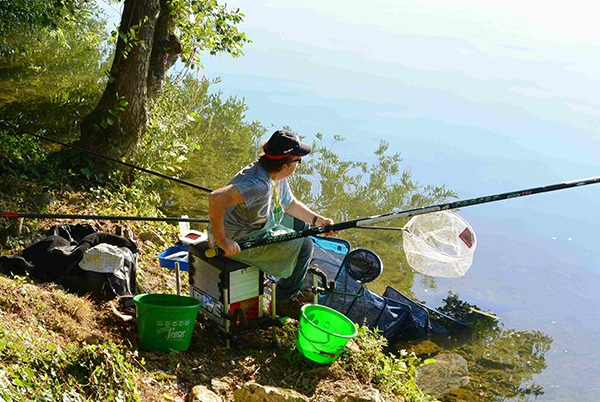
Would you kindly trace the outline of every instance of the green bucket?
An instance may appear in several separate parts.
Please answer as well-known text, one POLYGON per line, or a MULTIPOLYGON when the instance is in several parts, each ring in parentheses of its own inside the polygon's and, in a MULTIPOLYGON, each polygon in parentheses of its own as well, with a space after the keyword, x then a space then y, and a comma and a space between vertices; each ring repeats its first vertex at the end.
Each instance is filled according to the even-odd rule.
POLYGON ((136 305, 138 329, 140 344, 144 349, 155 351, 183 351, 188 349, 193 331, 198 311, 202 304, 200 300, 184 296, 180 296, 173 294, 143 294, 133 297, 136 305))
POLYGON ((348 341, 357 336, 357 326, 345 316, 337 311, 325 306, 319 305, 304 305, 301 309, 301 315, 296 347, 305 357, 318 363, 329 364, 336 360, 339 355, 344 349, 348 341))

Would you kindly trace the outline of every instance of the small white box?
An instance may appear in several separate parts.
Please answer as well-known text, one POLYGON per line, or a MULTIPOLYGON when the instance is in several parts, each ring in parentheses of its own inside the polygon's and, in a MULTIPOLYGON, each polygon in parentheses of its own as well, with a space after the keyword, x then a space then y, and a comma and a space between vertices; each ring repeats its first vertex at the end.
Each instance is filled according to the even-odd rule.
POLYGON ((203 232, 201 232, 194 230, 190 230, 184 234, 179 237, 180 240, 183 244, 188 245, 194 245, 198 244, 203 241, 206 241, 208 238, 207 234, 203 232))

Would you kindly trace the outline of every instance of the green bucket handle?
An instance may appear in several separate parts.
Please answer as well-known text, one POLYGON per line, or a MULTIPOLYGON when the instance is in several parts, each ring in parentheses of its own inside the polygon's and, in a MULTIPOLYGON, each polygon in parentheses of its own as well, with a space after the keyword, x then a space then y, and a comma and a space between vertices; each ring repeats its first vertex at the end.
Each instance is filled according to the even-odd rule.
MULTIPOLYGON (((312 340, 307 336, 306 335, 302 329, 301 325, 299 328, 299 332, 303 335, 306 340, 314 346, 315 343, 320 344, 325 344, 329 342, 330 341, 330 337, 331 335, 327 333, 325 333, 327 336, 327 340, 322 342, 320 341, 312 340)), ((326 331, 321 331, 324 332, 326 331)))
POLYGON ((151 309, 151 307, 147 307, 141 310, 136 306, 136 313, 138 318, 143 316, 147 311, 151 309))
POLYGON ((314 341, 308 338, 302 329, 302 327, 299 327, 299 332, 308 342, 308 343, 312 345, 315 350, 319 350, 319 354, 326 355, 332 357, 336 357, 345 347, 345 345, 341 345, 341 346, 337 348, 336 353, 332 353, 321 350, 320 351, 321 348, 316 346, 315 343, 323 345, 324 344, 328 343, 330 339, 330 334, 327 333, 327 341, 324 342, 314 341))

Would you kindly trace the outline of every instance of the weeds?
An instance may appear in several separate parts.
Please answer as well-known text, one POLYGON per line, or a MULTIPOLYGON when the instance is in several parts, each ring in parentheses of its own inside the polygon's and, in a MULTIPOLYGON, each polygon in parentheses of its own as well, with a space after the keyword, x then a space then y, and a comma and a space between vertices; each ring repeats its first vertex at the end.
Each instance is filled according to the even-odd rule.
POLYGON ((436 399, 422 393, 415 384, 416 371, 423 363, 413 354, 408 354, 404 349, 399 357, 393 354, 384 353, 388 341, 379 333, 371 330, 367 327, 360 325, 355 342, 357 347, 348 349, 339 362, 342 368, 362 383, 372 384, 381 391, 404 396, 407 401, 435 401, 436 399))
POLYGON ((136 385, 137 376, 137 351, 128 351, 110 340, 102 344, 88 344, 80 340, 98 332, 98 312, 92 314, 94 307, 90 301, 53 288, 33 285, 28 277, 17 277, 10 279, 0 277, 0 368, 0 401, 23 401, 28 400, 51 401, 138 401, 136 385))
POLYGON ((64 349, 36 335, 34 336, 26 330, 10 334, 0 328, 0 358, 3 363, 4 369, 0 371, 0 399, 7 401, 40 400, 49 401, 139 401, 135 385, 137 374, 129 360, 136 357, 133 353, 123 351, 112 342, 101 345, 84 345, 80 347, 72 346, 64 349), (41 351, 36 354, 31 353, 32 346, 41 351))

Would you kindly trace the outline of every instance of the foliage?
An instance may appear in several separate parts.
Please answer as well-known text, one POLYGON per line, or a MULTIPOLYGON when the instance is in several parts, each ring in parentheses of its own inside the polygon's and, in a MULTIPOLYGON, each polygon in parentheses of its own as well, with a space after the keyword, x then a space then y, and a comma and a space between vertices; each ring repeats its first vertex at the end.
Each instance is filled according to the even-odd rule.
POLYGON ((47 156, 47 151, 41 147, 38 140, 30 136, 24 136, 22 137, 15 133, 6 129, 0 128, 0 142, 3 146, 0 156, 4 162, 0 164, 3 174, 7 174, 26 178, 36 174, 35 170, 28 171, 27 167, 44 158, 47 156))
POLYGON ((44 1, 34 0, 11 0, 9 1, 2 1, 0 9, 0 37, 5 37, 16 32, 26 32, 31 30, 48 29, 52 30, 57 29, 62 21, 74 18, 84 9, 88 6, 90 0, 48 0, 44 1))
MULTIPOLYGON (((82 119, 80 143, 87 148, 99 151, 110 156, 131 158, 137 155, 140 143, 148 127, 148 103, 156 99, 160 94, 169 69, 180 59, 191 69, 200 68, 198 57, 200 52, 208 51, 212 54, 224 52, 236 56, 242 55, 241 48, 248 41, 245 36, 237 27, 243 16, 238 10, 228 10, 226 6, 220 6, 216 0, 178 0, 147 2, 137 2, 133 0, 126 0, 116 42, 116 53, 109 75, 109 80, 102 96, 93 111, 82 119)), ((99 170, 106 171, 109 167, 102 165, 99 170)))
POLYGON ((105 80, 102 72, 105 68, 106 56, 110 54, 106 47, 107 35, 104 29, 104 22, 100 18, 96 10, 80 16, 77 20, 62 20, 58 31, 29 31, 12 35, 5 39, 0 49, 0 112, 3 121, 9 121, 24 129, 36 131, 40 129, 50 130, 62 138, 72 136, 80 119, 91 110, 101 94, 100 89, 105 80))
POLYGON ((137 374, 136 352, 127 350, 111 341, 94 343, 92 334, 99 335, 98 312, 89 300, 47 286, 37 286, 27 277, 17 277, 10 279, 0 276, 0 393, 0 400, 9 401, 37 400, 44 401, 94 401, 107 400, 138 401, 136 388, 137 374))
POLYGON ((197 57, 198 52, 207 51, 213 55, 220 53, 228 53, 235 57, 242 55, 241 47, 249 41, 244 33, 238 30, 236 26, 241 22, 244 16, 239 9, 231 10, 227 9, 226 5, 219 5, 216 0, 173 0, 168 3, 169 11, 173 16, 174 31, 180 38, 183 45, 182 60, 194 70, 194 65, 200 62, 197 57))
POLYGON ((169 78, 160 97, 153 102, 150 115, 148 129, 141 141, 141 150, 136 159, 140 161, 147 161, 148 169, 155 169, 167 174, 181 173, 184 164, 187 160, 187 154, 193 150, 200 147, 202 141, 211 133, 202 134, 197 128, 203 121, 212 117, 206 114, 205 105, 209 83, 190 74, 186 74, 183 78, 169 78))
POLYGON ((367 384, 372 383, 382 391, 404 396, 405 400, 414 401, 435 401, 436 399, 423 394, 418 388, 415 382, 416 371, 423 363, 413 354, 409 354, 404 350, 400 351, 400 356, 383 353, 387 346, 387 341, 378 331, 372 331, 364 326, 359 326, 356 341, 358 348, 348 348, 340 360, 340 366, 362 382, 367 384))
POLYGON ((0 373, 0 396, 6 401, 39 400, 99 401, 104 400, 127 401, 139 401, 136 391, 135 382, 137 374, 125 353, 112 342, 102 345, 84 345, 80 348, 72 347, 64 349, 50 343, 46 344, 43 351, 37 355, 32 355, 28 342, 39 342, 31 334, 25 333, 13 334, 18 336, 12 336, 0 329, 0 358, 3 362, 4 369, 0 373))
MULTIPOLYGON (((31 137, 22 137, 1 128, 0 129, 0 143, 3 144, 0 148, 0 175, 3 179, 0 183, 0 190, 3 196, 0 200, 1 210, 18 210, 18 207, 23 207, 23 198, 30 198, 31 194, 31 187, 27 183, 31 181, 38 181, 37 189, 41 192, 47 184, 43 169, 47 156, 47 151, 41 147, 38 140, 31 137)), ((8 223, 3 220, 0 224, 0 227, 5 227, 8 223)))
MULTIPOLYGON (((210 93, 210 86, 217 84, 218 80, 211 83, 189 73, 180 78, 170 80, 165 87, 163 96, 157 100, 152 112, 149 133, 144 137, 143 148, 139 161, 148 161, 148 167, 209 188, 219 188, 242 167, 257 157, 258 142, 266 130, 259 122, 245 122, 245 114, 247 107, 244 101, 231 97, 223 100, 221 92, 210 93)), ((157 181, 155 188, 160 189, 163 201, 162 209, 170 215, 186 213, 191 216, 207 216, 207 197, 182 185, 157 181)))

